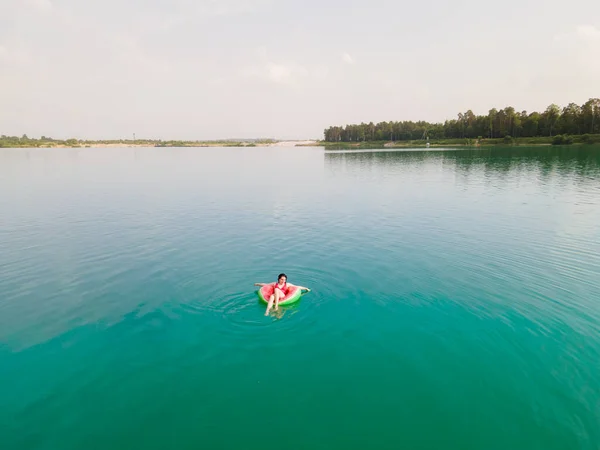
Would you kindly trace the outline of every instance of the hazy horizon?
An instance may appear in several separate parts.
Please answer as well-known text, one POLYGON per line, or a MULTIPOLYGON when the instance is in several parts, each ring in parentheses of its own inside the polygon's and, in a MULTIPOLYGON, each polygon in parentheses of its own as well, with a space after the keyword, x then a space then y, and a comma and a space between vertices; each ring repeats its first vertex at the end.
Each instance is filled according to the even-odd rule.
POLYGON ((325 127, 352 123, 407 120, 441 122, 469 109, 480 115, 492 108, 514 107, 518 111, 542 111, 550 104, 582 103, 600 95, 600 1, 574 0, 566 6, 558 1, 509 0, 501 5, 488 5, 472 0, 410 4, 378 0, 365 4, 356 1, 298 2, 266 0, 163 0, 119 2, 115 0, 79 2, 72 0, 3 0, 0 4, 0 134, 87 139, 129 139, 133 137, 153 139, 321 139, 325 127))

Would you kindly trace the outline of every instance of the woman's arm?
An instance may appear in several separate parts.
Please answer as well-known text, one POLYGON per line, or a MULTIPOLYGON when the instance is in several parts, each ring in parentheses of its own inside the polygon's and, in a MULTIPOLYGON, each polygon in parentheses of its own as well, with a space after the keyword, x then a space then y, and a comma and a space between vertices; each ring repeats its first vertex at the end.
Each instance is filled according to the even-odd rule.
POLYGON ((310 291, 310 289, 306 287, 295 285, 288 283, 288 286, 292 287, 296 287, 302 290, 310 291))
POLYGON ((270 284, 268 283, 254 283, 254 286, 264 286, 270 284))

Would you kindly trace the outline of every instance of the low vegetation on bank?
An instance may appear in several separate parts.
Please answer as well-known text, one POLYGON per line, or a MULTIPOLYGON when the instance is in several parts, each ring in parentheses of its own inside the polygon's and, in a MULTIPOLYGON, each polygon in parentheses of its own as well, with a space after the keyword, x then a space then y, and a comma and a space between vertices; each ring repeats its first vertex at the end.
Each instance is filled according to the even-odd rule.
POLYGON ((263 139, 239 141, 227 140, 205 141, 165 140, 149 140, 145 139, 127 140, 81 140, 75 139, 59 140, 43 136, 38 139, 34 138, 29 138, 26 134, 20 137, 2 135, 0 138, 0 148, 52 148, 69 147, 73 148, 88 147, 117 147, 121 146, 128 147, 209 147, 213 146, 224 147, 253 147, 259 145, 275 144, 277 140, 263 139))
POLYGON ((486 138, 476 139, 466 138, 422 140, 424 139, 401 141, 371 141, 349 142, 333 142, 322 141, 317 144, 328 149, 371 149, 394 148, 424 148, 428 146, 432 148, 474 146, 472 147, 487 146, 497 146, 516 145, 529 146, 560 145, 583 144, 600 144, 600 134, 587 134, 583 135, 557 135, 550 137, 516 138, 509 136, 502 138, 486 138))

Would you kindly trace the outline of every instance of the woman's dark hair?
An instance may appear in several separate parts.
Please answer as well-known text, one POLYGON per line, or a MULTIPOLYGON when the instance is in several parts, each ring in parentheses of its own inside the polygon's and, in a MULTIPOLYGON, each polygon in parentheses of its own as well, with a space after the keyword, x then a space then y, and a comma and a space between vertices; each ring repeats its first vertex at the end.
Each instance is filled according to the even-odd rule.
POLYGON ((288 278, 286 274, 284 273, 282 273, 278 275, 277 280, 278 280, 278 282, 281 277, 285 277, 287 282, 287 278, 288 278))

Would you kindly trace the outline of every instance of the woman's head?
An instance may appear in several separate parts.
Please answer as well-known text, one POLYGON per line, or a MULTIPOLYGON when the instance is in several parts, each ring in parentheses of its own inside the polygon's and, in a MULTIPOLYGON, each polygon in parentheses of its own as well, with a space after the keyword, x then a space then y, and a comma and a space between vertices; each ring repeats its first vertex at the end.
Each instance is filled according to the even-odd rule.
POLYGON ((283 273, 282 273, 278 275, 278 281, 279 283, 283 283, 287 282, 287 275, 283 273))

